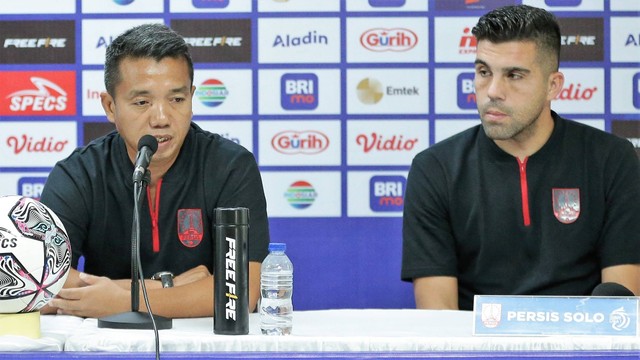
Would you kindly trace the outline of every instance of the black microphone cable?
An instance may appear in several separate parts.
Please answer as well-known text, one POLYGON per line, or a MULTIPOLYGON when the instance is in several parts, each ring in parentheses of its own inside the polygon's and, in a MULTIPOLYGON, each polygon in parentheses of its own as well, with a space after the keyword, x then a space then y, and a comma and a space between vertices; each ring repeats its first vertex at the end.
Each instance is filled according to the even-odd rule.
MULTIPOLYGON (((160 360, 160 351, 159 334, 155 320, 151 309, 142 268, 139 247, 140 231, 140 227, 136 226, 136 240, 134 244, 136 250, 135 253, 137 257, 137 272, 142 290, 143 300, 147 309, 147 313, 150 318, 152 325, 154 334, 155 354, 156 360, 160 360)), ((141 183, 135 182, 134 185, 134 223, 139 223, 139 199, 144 188, 141 183)), ((149 173, 148 169, 144 177, 147 177, 149 173)))

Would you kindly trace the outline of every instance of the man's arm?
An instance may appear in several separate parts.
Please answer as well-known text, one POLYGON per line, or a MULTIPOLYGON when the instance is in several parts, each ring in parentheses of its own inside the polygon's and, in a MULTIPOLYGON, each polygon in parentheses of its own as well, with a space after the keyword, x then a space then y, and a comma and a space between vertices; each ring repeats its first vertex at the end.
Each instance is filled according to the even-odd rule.
POLYGON ((457 280, 455 277, 441 276, 432 276, 413 279, 414 292, 417 309, 453 310, 458 310, 458 297, 457 280))
POLYGON ((640 264, 628 264, 626 265, 620 265, 612 266, 602 269, 601 275, 603 284, 605 282, 614 282, 624 286, 633 292, 636 296, 640 296, 640 264))
MULTIPOLYGON (((83 287, 62 289, 59 293, 57 298, 51 300, 50 305, 59 309, 58 313, 86 317, 102 317, 131 310, 131 304, 130 291, 111 279, 81 273, 78 278, 87 285, 83 287)), ((189 283, 171 288, 147 288, 149 300, 153 314, 174 318, 199 317, 212 316, 213 312, 214 290, 213 277, 209 276, 189 283)), ((249 311, 254 311, 260 294, 260 262, 249 262, 249 311)), ((147 311, 141 294, 139 311, 147 311)))

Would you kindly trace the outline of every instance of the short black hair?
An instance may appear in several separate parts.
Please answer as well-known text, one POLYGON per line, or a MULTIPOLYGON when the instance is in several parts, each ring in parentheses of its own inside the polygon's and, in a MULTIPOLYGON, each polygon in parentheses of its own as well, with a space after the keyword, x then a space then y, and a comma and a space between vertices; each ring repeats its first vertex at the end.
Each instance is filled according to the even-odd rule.
POLYGON ((531 41, 535 43, 539 49, 556 57, 556 71, 559 64, 561 43, 561 34, 559 25, 554 15, 546 10, 526 5, 511 5, 498 8, 487 13, 480 18, 472 31, 477 40, 487 40, 493 43, 499 43, 513 41, 531 41))
POLYGON ((115 97, 115 87, 119 83, 120 79, 119 65, 124 58, 152 58, 159 61, 167 57, 178 58, 182 57, 186 60, 189 68, 191 83, 193 86, 194 73, 192 60, 188 46, 182 37, 170 28, 163 24, 157 23, 140 25, 132 28, 119 35, 107 48, 106 53, 104 79, 106 90, 111 96, 115 97))

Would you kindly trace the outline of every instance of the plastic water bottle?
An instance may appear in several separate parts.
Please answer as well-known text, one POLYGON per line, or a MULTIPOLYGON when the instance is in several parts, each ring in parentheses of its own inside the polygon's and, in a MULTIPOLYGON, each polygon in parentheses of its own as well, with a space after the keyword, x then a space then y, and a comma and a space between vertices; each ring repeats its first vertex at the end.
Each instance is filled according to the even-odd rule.
POLYGON ((292 328, 292 318, 293 306, 292 302, 293 282, 293 264, 285 253, 286 248, 286 244, 282 243, 269 243, 269 254, 265 259, 261 266, 261 291, 260 314, 260 325, 262 334, 271 335, 287 335, 291 334, 292 328))

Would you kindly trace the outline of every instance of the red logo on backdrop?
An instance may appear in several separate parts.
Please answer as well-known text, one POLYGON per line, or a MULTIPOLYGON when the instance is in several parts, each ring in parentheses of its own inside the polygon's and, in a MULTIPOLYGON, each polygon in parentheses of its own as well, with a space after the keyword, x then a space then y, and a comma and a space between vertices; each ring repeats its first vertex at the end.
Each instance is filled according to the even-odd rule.
POLYGON ((355 137, 356 144, 361 146, 366 154, 372 151, 412 151, 418 141, 418 138, 405 139, 403 135, 393 135, 389 137, 385 137, 384 135, 373 132, 370 134, 360 134, 355 137))
POLYGON ((555 100, 568 100, 579 101, 583 100, 587 101, 592 99, 595 94, 598 90, 597 86, 589 87, 582 87, 582 84, 578 83, 577 84, 571 83, 565 85, 555 98, 555 100))
POLYGON ((6 138, 6 143, 9 148, 11 148, 14 154, 18 155, 24 152, 29 153, 60 153, 64 151, 69 141, 67 140, 58 140, 51 137, 44 136, 35 138, 25 134, 20 135, 11 135, 6 138))
POLYGON ((579 189, 572 188, 568 189, 554 189, 552 191, 553 210, 555 216, 561 223, 568 224, 575 222, 578 218, 580 214, 580 193, 579 189))
POLYGON ((199 245, 203 237, 203 226, 201 209, 179 209, 177 215, 177 230, 179 239, 183 245, 191 248, 199 245))
POLYGON ((0 115, 17 116, 70 115, 76 115, 76 71, 16 71, 16 72, 2 72, 3 85, 0 89, 0 115))
POLYGON ((365 48, 372 51, 407 51, 415 47, 418 42, 418 37, 416 33, 409 29, 401 28, 394 28, 390 29, 380 28, 376 28, 365 31, 360 38, 360 42, 363 46, 365 48))
POLYGON ((289 155, 298 154, 316 154, 322 152, 328 148, 330 141, 328 136, 319 131, 312 130, 300 131, 288 130, 277 133, 271 140, 272 147, 278 152, 289 155))

